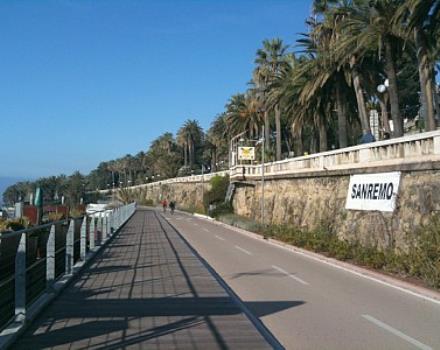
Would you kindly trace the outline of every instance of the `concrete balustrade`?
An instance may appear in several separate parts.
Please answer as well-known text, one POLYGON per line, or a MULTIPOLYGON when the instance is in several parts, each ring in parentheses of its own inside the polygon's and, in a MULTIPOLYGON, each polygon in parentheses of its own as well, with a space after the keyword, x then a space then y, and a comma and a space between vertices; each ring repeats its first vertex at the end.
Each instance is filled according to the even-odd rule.
MULTIPOLYGON (((350 169, 354 168, 393 165, 400 163, 417 163, 429 161, 440 161, 440 131, 428 132, 404 136, 404 137, 381 141, 298 157, 290 158, 281 161, 268 163, 264 165, 265 176, 285 175, 306 172, 350 169)), ((229 175, 232 180, 239 180, 244 178, 261 177, 261 164, 250 165, 245 163, 235 166, 228 170, 208 174, 179 177, 128 187, 129 190, 143 189, 161 185, 179 183, 192 183, 209 182, 212 177, 229 175)), ((100 193, 105 193, 109 190, 101 190, 100 193)))
MULTIPOLYGON (((299 157, 286 159, 282 161, 270 163, 265 163, 264 168, 265 176, 272 176, 305 172, 349 169, 363 167, 374 167, 390 165, 414 163, 436 161, 440 161, 440 131, 435 131, 412 135, 399 138, 361 145, 346 148, 299 157)), ((244 176, 247 178, 260 177, 262 168, 261 165, 238 165, 230 170, 231 179, 240 179, 244 176)))

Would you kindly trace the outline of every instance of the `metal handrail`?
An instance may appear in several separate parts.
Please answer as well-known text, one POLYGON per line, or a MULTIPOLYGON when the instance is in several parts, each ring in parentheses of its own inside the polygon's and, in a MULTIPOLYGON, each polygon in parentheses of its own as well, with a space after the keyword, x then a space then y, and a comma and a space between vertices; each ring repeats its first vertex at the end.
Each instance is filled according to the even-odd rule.
POLYGON ((94 215, 98 213, 103 213, 111 211, 113 209, 106 209, 104 210, 94 211, 93 214, 86 214, 82 216, 73 218, 74 217, 69 217, 69 218, 56 221, 31 227, 28 228, 15 231, 8 231, 0 232, 0 237, 4 238, 8 238, 12 237, 16 235, 20 235, 24 233, 31 233, 34 231, 50 227, 53 225, 57 225, 61 224, 70 223, 70 220, 79 220, 84 218, 85 217, 93 217, 92 215, 94 215))
POLYGON ((114 209, 96 211, 78 218, 65 219, 17 231, 0 234, 0 242, 15 237, 20 237, 15 254, 15 273, 1 280, 0 288, 14 281, 15 288, 7 298, 14 300, 14 314, 8 315, 12 321, 20 323, 25 322, 27 310, 43 292, 51 295, 50 291, 55 282, 64 276, 73 274, 75 263, 89 260, 88 250, 96 251, 97 245, 102 246, 134 213, 136 209, 136 202, 114 209), (28 244, 29 234, 38 230, 50 228, 46 243, 45 255, 32 263, 27 267, 28 244), (26 276, 29 271, 39 265, 45 265, 45 273, 38 272, 35 282, 40 285, 44 277, 47 289, 35 289, 31 305, 26 305, 27 288, 32 288, 35 284, 29 285, 26 276), (65 235, 65 241, 61 247, 55 247, 57 232, 65 235), (58 225, 68 223, 67 231, 57 231, 58 225), (64 272, 59 273, 59 258, 65 260, 62 264, 64 272), (79 258, 75 259, 78 247, 76 243, 80 243, 79 250, 79 258), (104 212, 109 214, 105 216, 94 216, 104 212), (99 236, 95 237, 96 232, 102 232, 99 236), (61 257, 57 254, 64 251, 61 257), (76 220, 82 220, 79 225, 76 220), (80 238, 76 239, 78 232, 80 238), (93 218, 90 222, 86 219, 93 218))

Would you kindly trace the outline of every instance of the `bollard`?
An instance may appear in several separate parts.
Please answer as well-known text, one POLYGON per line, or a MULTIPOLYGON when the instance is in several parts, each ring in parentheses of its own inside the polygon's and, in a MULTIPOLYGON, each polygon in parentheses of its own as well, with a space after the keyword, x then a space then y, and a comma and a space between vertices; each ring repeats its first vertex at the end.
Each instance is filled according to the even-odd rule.
POLYGON ((83 219, 83 221, 81 225, 80 238, 80 259, 81 261, 85 261, 86 256, 87 238, 87 216, 85 215, 83 219))
POLYGON ((52 288, 55 280, 55 243, 56 229, 55 225, 52 225, 50 231, 46 246, 46 288, 49 292, 52 288))
POLYGON ((66 237, 66 252, 65 259, 66 257, 65 268, 65 273, 68 275, 72 274, 74 262, 74 222, 73 218, 70 222, 66 237))
POLYGON ((15 321, 19 322, 23 322, 26 317, 26 259, 27 237, 26 233, 22 233, 20 239, 15 259, 15 321))

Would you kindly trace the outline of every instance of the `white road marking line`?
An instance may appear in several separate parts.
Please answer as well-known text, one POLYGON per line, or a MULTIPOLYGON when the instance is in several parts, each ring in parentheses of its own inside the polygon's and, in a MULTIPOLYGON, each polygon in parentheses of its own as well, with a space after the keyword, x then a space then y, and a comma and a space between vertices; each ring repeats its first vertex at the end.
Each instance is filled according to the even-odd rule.
POLYGON ((206 232, 211 232, 206 228, 204 228, 202 229, 206 232))
POLYGON ((294 275, 277 266, 273 265, 272 264, 272 268, 273 268, 284 274, 285 274, 291 278, 304 285, 309 285, 309 283, 294 275))
POLYGON ((217 235, 215 235, 216 238, 220 240, 224 241, 224 238, 221 237, 217 235))
POLYGON ((367 314, 363 314, 362 317, 371 322, 377 326, 403 339, 410 343, 419 349, 426 350, 432 350, 431 346, 426 345, 411 337, 392 327, 373 317, 367 314))
MULTIPOLYGON (((440 305, 440 300, 417 292, 412 290, 407 289, 385 281, 375 277, 370 276, 365 274, 337 264, 333 262, 328 260, 324 257, 318 257, 311 255, 306 252, 300 251, 295 249, 295 246, 286 246, 276 243, 269 241, 265 241, 265 243, 277 248, 282 249, 294 254, 300 255, 306 258, 325 264, 334 268, 339 269, 357 276, 400 291, 418 298, 440 305)), ((256 234, 252 233, 245 233, 227 225, 219 223, 214 223, 229 230, 251 238, 259 241, 260 242, 262 241, 261 237, 256 234)))
POLYGON ((240 247, 240 246, 235 245, 235 248, 243 252, 248 255, 252 255, 252 253, 245 249, 240 247))

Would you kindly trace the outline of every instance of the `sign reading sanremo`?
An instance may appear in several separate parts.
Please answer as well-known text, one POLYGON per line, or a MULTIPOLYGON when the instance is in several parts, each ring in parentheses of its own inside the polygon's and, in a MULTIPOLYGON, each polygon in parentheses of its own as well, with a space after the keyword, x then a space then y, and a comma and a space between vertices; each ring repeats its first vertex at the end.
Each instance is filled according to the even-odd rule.
POLYGON ((390 172, 388 173, 369 174, 359 175, 351 175, 346 202, 346 209, 359 210, 374 211, 393 212, 396 206, 396 200, 399 188, 401 172, 390 172))

